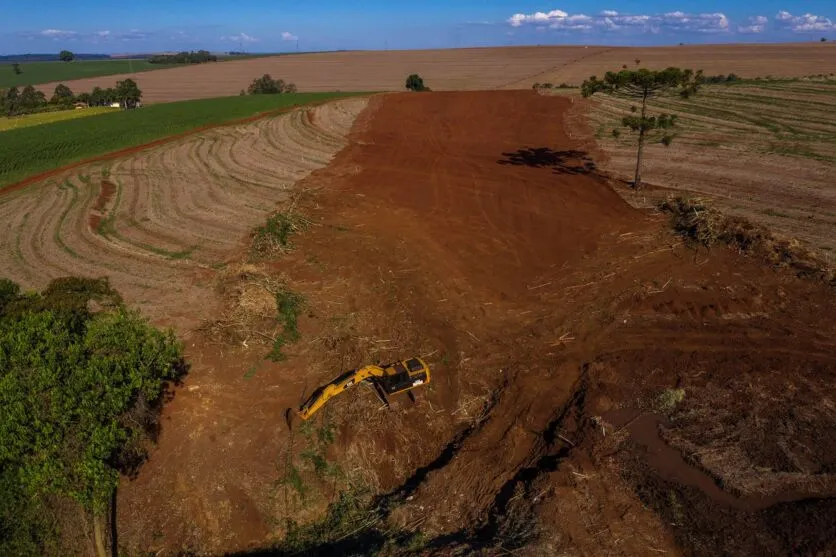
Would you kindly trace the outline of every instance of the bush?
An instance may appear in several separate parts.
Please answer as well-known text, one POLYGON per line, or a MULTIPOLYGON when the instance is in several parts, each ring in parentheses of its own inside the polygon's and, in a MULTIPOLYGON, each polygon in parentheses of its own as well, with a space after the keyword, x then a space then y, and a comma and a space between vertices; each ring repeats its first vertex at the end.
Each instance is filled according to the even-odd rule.
POLYGON ((291 83, 286 83, 281 79, 273 79, 268 73, 261 77, 254 79, 248 88, 247 92, 251 95, 264 94, 271 94, 294 93, 297 91, 295 84, 291 83))
POLYGON ((422 78, 417 74, 412 74, 407 78, 405 88, 411 91, 416 92, 430 91, 429 87, 426 86, 422 78))

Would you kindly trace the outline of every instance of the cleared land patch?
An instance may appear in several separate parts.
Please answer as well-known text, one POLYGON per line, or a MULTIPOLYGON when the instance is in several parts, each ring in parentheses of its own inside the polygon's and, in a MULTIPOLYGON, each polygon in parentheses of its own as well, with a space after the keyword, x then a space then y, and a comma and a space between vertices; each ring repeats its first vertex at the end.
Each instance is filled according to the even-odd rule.
POLYGON ((294 106, 354 95, 350 93, 309 93, 302 94, 262 95, 219 98, 150 106, 141 109, 94 116, 81 120, 64 121, 46 125, 10 131, 0 134, 0 188, 33 175, 67 164, 126 148, 144 144, 199 128, 251 117, 262 113, 290 108, 294 106))
MULTIPOLYGON (((709 196, 727 210, 766 223, 777 231, 808 241, 810 246, 828 253, 836 249, 836 190, 832 179, 836 171, 836 81, 819 79, 778 81, 750 80, 734 84, 705 86, 701 94, 687 101, 678 98, 653 100, 653 112, 669 112, 679 116, 674 144, 667 148, 658 144, 648 146, 643 178, 655 185, 674 188, 709 196)), ((591 104, 577 103, 573 121, 583 117, 587 106, 597 144, 608 157, 601 167, 624 179, 631 179, 635 163, 635 136, 627 132, 615 138, 611 131, 630 110, 630 101, 609 97, 594 100, 591 104)))

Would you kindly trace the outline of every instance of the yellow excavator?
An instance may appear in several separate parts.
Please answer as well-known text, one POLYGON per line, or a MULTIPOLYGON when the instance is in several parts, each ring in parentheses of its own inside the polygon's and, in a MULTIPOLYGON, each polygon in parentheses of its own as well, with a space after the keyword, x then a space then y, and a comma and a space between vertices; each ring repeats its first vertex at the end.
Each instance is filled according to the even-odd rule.
POLYGON ((375 365, 370 365, 345 373, 328 384, 317 389, 299 410, 298 415, 304 420, 308 419, 325 405, 330 399, 363 382, 367 382, 371 384, 382 401, 388 406, 387 396, 407 391, 430 382, 430 370, 428 365, 418 357, 381 366, 375 365))

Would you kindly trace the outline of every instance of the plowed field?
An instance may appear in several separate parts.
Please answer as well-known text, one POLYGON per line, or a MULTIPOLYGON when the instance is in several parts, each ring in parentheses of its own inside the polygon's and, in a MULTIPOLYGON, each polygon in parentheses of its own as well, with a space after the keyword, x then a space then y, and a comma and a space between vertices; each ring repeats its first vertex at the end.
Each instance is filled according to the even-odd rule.
POLYGON ((194 324, 206 317, 194 315, 195 303, 208 308, 213 304, 203 291, 186 288, 183 280, 222 262, 281 201, 288 198, 290 186, 324 164, 345 144, 345 136, 355 116, 367 102, 361 99, 293 112, 281 117, 263 119, 256 124, 214 129, 189 139, 159 146, 116 161, 87 166, 0 197, 0 263, 4 275, 28 287, 39 288, 55 277, 68 275, 109 276, 113 284, 149 315, 173 324, 181 314, 194 324))
MULTIPOLYGON (((446 50, 337 52, 260 58, 155 71, 133 75, 142 90, 144 103, 233 95, 246 88, 253 79, 267 73, 295 83, 301 91, 403 91, 406 76, 418 72, 433 90, 527 89, 535 82, 567 83, 577 85, 591 75, 619 69, 626 64, 632 66, 637 58, 648 68, 662 68, 672 65, 704 69, 708 75, 735 73, 746 77, 767 76, 800 76, 836 72, 836 46, 829 44, 798 43, 769 45, 724 45, 628 48, 567 46, 451 49, 446 50)), ((67 81, 73 91, 90 91, 94 86, 112 87, 116 80, 133 74, 67 81)), ((52 83, 38 87, 51 95, 56 84, 52 83)))

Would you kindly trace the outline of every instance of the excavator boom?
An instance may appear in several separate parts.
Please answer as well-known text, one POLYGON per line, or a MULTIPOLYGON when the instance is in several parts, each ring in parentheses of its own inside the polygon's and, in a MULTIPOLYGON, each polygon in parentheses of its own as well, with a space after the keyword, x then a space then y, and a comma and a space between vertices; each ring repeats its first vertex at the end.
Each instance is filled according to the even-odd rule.
POLYGON ((383 366, 370 365, 345 373, 326 385, 317 389, 300 409, 298 413, 303 420, 307 420, 327 403, 332 398, 360 383, 366 381, 370 382, 387 394, 395 394, 406 391, 430 382, 430 370, 426 363, 418 357, 406 360, 383 366))

